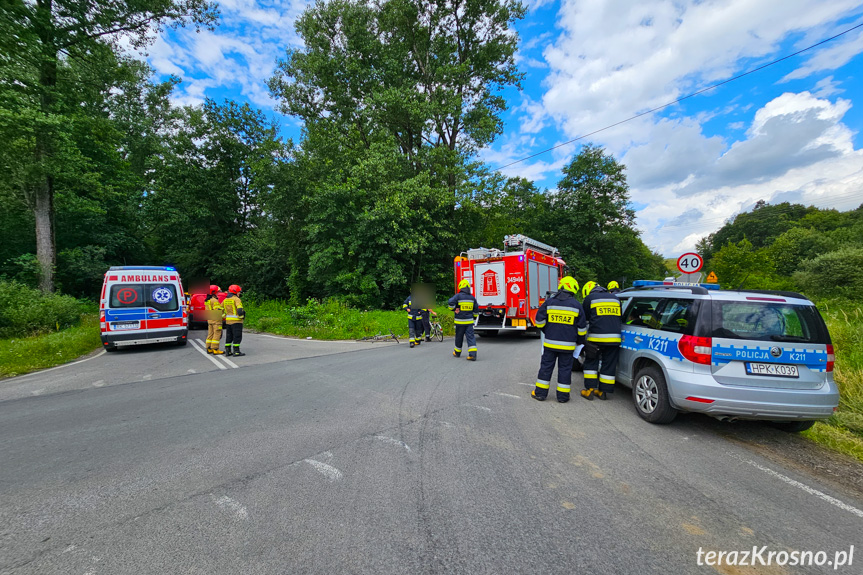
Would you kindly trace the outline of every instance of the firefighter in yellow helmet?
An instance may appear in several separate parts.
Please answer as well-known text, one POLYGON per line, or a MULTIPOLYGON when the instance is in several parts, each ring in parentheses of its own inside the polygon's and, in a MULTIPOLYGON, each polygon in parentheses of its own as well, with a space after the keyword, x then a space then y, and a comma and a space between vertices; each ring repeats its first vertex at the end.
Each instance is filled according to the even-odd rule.
POLYGON ((225 354, 219 348, 223 329, 222 324, 223 307, 219 299, 220 287, 216 285, 210 285, 204 304, 208 327, 208 333, 206 341, 207 353, 218 355, 225 354))
POLYGON ((620 291, 620 287, 618 282, 616 281, 610 281, 607 287, 608 292, 613 293, 611 294, 616 294, 620 291))
POLYGON ((584 398, 590 400, 596 397, 605 401, 614 390, 615 378, 621 340, 621 305, 618 297, 593 281, 584 284, 583 293, 583 306, 586 311, 588 326, 585 349, 585 360, 583 372, 585 389, 580 393, 584 398))
POLYGON ((243 324, 245 313, 240 297, 242 289, 239 285, 233 284, 229 288, 227 297, 223 300, 222 304, 226 327, 226 335, 225 344, 226 350, 225 354, 229 356, 243 356, 247 354, 240 351, 240 345, 242 341, 243 331, 243 324))
POLYGON ((569 275, 560 280, 557 293, 546 300, 536 313, 535 324, 544 333, 543 352, 535 388, 532 392, 532 397, 543 402, 547 397, 554 368, 556 363, 558 370, 557 401, 563 403, 569 401, 570 397, 573 357, 573 353, 577 346, 583 342, 586 332, 586 323, 584 310, 576 298, 579 286, 576 280, 569 275))
POLYGON ((455 328, 455 342, 453 356, 460 357, 464 338, 466 337, 468 348, 468 360, 476 361, 477 357, 477 350, 474 332, 474 322, 479 313, 477 301, 471 293, 470 282, 466 279, 462 279, 458 285, 458 291, 448 302, 449 309, 455 310, 454 324, 455 328))

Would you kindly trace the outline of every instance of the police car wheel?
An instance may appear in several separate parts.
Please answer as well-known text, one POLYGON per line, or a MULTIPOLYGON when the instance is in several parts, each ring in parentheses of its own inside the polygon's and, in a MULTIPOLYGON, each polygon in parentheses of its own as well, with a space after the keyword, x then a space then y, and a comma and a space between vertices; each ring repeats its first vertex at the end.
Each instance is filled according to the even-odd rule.
POLYGON ((791 433, 801 432, 809 429, 817 422, 813 421, 776 421, 771 423, 772 426, 780 430, 791 433))
POLYGON ((658 368, 648 365, 637 372, 632 390, 636 410, 641 418, 651 423, 664 424, 670 423, 677 416, 677 411, 671 406, 664 376, 658 368))

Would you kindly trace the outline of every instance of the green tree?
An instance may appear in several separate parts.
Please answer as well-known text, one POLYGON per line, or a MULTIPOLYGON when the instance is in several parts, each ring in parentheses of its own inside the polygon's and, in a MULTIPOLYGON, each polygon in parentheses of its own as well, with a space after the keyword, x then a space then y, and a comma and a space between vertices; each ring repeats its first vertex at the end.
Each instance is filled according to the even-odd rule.
POLYGON ((863 247, 854 246, 841 248, 835 251, 823 254, 802 263, 800 270, 794 274, 794 279, 807 295, 814 297, 827 298, 845 298, 855 300, 863 300, 863 247))
POLYGON ((180 25, 190 22, 200 25, 212 25, 217 17, 216 6, 204 0, 154 0, 98 2, 75 0, 7 0, 0 5, 0 98, 3 104, 3 118, 0 122, 0 134, 6 142, 13 142, 20 158, 13 176, 20 191, 33 213, 37 256, 41 267, 40 285, 43 291, 53 291, 56 256, 55 231, 55 193, 63 174, 71 174, 82 156, 70 132, 85 113, 74 92, 64 89, 78 80, 73 73, 68 82, 64 81, 73 59, 91 68, 91 72, 106 73, 107 52, 112 52, 121 38, 127 38, 135 45, 145 45, 164 24, 180 25))

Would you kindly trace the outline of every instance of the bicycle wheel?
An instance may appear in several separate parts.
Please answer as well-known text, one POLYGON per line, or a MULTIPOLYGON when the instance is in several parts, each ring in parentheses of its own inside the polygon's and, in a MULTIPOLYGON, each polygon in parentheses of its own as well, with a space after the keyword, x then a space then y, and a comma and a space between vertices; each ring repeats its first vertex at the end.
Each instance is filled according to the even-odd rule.
POLYGON ((435 327, 435 332, 434 334, 438 341, 441 342, 443 341, 443 335, 441 326, 437 325, 435 327))
POLYGON ((390 335, 393 340, 398 344, 399 343, 399 339, 398 338, 395 334, 391 333, 390 335))

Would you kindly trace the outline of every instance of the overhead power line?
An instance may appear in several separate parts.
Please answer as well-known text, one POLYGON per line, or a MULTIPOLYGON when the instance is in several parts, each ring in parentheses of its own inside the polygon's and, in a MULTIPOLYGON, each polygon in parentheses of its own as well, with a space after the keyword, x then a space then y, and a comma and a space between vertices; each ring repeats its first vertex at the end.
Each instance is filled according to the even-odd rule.
POLYGON ((808 51, 836 39, 857 29, 863 27, 863 23, 861 23, 807 47, 757 67, 753 69, 696 91, 675 100, 639 113, 622 120, 564 142, 493 169, 496 171, 509 167, 591 136, 670 106, 757 72, 808 51))

